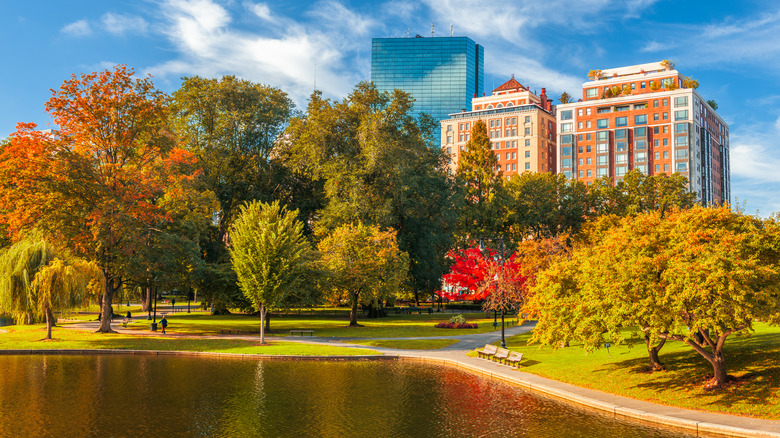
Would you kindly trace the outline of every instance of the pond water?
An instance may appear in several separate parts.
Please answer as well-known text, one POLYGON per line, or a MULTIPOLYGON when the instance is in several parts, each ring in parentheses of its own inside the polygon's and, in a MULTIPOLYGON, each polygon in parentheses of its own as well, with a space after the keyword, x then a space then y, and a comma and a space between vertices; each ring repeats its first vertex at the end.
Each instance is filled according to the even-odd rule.
POLYGON ((624 423, 536 396, 515 387, 474 376, 453 368, 400 361, 367 361, 357 362, 248 360, 120 355, 36 356, 0 356, 0 436, 141 436, 176 437, 368 437, 465 437, 488 436, 528 437, 680 437, 681 433, 624 423))

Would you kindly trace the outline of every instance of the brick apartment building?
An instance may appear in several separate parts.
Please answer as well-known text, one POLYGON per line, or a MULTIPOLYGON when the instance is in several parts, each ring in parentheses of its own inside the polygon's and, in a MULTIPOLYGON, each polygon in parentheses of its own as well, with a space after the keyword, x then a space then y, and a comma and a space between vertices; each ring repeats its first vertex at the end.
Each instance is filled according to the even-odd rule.
POLYGON ((544 87, 538 96, 513 78, 494 90, 491 96, 474 97, 471 102, 471 110, 453 114, 447 119, 441 121, 441 147, 451 155, 451 170, 456 171, 461 153, 469 139, 473 123, 481 118, 485 122, 492 145, 498 159, 498 169, 508 178, 526 171, 555 173, 556 159, 556 127, 555 110, 547 96, 544 87))
POLYGON ((688 178, 690 189, 704 205, 719 204, 730 199, 729 127, 708 103, 682 75, 666 62, 658 62, 591 72, 591 81, 583 83, 582 98, 579 102, 558 105, 557 110, 557 135, 558 139, 557 170, 569 177, 590 184, 597 178, 607 175, 618 181, 628 170, 637 169, 648 175, 679 172, 688 178))

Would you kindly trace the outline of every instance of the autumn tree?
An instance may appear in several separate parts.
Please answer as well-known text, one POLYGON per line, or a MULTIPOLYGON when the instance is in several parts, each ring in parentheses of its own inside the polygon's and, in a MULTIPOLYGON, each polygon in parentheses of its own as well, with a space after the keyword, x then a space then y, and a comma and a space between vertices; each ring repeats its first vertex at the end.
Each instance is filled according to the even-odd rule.
POLYGON ((165 213, 156 203, 174 179, 180 178, 175 163, 192 161, 191 155, 174 147, 175 142, 168 127, 167 97, 155 89, 150 78, 135 78, 132 70, 123 65, 110 70, 70 77, 45 105, 60 129, 55 136, 34 131, 34 125, 20 125, 0 156, 0 216, 14 234, 36 225, 54 239, 65 243, 77 256, 97 264, 105 276, 105 288, 102 299, 100 332, 111 332, 112 299, 125 280, 125 266, 143 240, 143 231, 165 220, 165 213))
POLYGON ((293 118, 276 150, 286 166, 323 185, 324 204, 317 214, 318 226, 331 230, 342 225, 357 222, 397 231, 397 243, 400 250, 408 254, 410 263, 407 287, 418 301, 420 296, 429 296, 440 288, 440 279, 446 268, 444 258, 453 241, 454 228, 462 198, 453 179, 447 174, 448 157, 429 140, 436 127, 430 117, 413 117, 413 100, 409 94, 398 90, 392 93, 380 92, 371 83, 359 83, 346 99, 339 101, 323 100, 319 93, 313 93, 305 115, 293 118))
POLYGON ((568 93, 564 91, 560 96, 559 99, 561 104, 565 104, 569 103, 573 101, 572 96, 568 93))
POLYGON ((357 321, 358 304, 368 305, 374 302, 381 302, 397 294, 408 272, 408 256, 398 248, 395 231, 382 231, 376 226, 368 226, 359 222, 355 225, 351 224, 340 226, 323 238, 318 245, 323 266, 328 274, 329 290, 339 295, 345 294, 351 305, 350 327, 360 326, 357 321))
POLYGON ((588 348, 595 348, 603 341, 602 334, 607 333, 613 339, 620 341, 622 328, 635 326, 645 340, 653 369, 662 368, 657 352, 666 340, 685 342, 712 365, 713 373, 712 386, 720 386, 729 380, 725 359, 725 342, 734 333, 749 333, 756 318, 775 323, 780 322, 780 255, 777 244, 780 228, 774 219, 762 220, 731 211, 727 208, 706 208, 698 206, 686 210, 675 210, 663 216, 659 211, 623 218, 616 227, 604 232, 600 241, 574 250, 571 259, 555 264, 540 274, 533 299, 540 318, 533 339, 553 345, 571 339, 582 340, 588 348))
POLYGON ((471 240, 486 236, 497 235, 503 228, 503 223, 501 218, 503 185, 503 175, 492 147, 485 123, 480 119, 473 123, 470 138, 461 154, 458 164, 457 174, 465 190, 465 204, 460 218, 459 231, 462 240, 471 240))
POLYGON ((91 298, 99 293, 102 286, 103 276, 100 270, 94 263, 85 261, 72 256, 68 251, 50 244, 38 233, 33 232, 0 253, 0 312, 10 313, 17 321, 31 322, 45 318, 47 329, 46 339, 52 339, 51 332, 56 320, 53 312, 66 313, 75 308, 88 304, 91 298))
POLYGON ((297 290, 301 285, 309 258, 310 247, 303 235, 303 224, 296 220, 298 211, 289 211, 278 203, 268 204, 255 201, 242 206, 238 217, 230 228, 230 255, 242 292, 258 309, 261 319, 261 343, 264 343, 266 309, 270 306, 275 306, 297 290))
POLYGON ((610 214, 622 216, 654 211, 659 211, 663 214, 673 208, 690 208, 696 203, 696 195, 688 189, 688 181, 686 177, 678 173, 672 175, 660 174, 648 176, 638 170, 634 169, 626 173, 615 185, 611 177, 603 177, 598 179, 589 187, 590 197, 589 203, 595 215, 610 214))

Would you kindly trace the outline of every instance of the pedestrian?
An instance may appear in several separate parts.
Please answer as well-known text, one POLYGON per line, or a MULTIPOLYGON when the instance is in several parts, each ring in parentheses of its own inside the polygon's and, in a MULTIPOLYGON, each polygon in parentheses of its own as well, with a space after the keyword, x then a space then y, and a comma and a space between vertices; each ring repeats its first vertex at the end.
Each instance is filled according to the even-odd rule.
POLYGON ((172 304, 171 308, 172 306, 172 311, 175 312, 175 303, 176 301, 174 297, 171 301, 172 304))
POLYGON ((165 334, 166 332, 166 328, 168 323, 166 318, 164 314, 161 319, 160 322, 162 329, 162 334, 165 334))

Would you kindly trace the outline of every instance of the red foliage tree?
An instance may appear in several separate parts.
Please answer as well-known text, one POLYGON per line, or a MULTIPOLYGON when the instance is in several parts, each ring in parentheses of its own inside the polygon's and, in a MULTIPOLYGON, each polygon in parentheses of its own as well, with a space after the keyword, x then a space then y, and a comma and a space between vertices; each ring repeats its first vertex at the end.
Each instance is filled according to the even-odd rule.
POLYGON ((521 264, 514 254, 504 261, 497 260, 495 251, 488 249, 484 254, 477 248, 469 248, 465 250, 451 251, 447 254, 454 262, 450 269, 450 273, 443 276, 446 284, 451 287, 452 291, 442 291, 441 296, 453 300, 486 300, 491 302, 490 308, 495 307, 493 301, 498 300, 503 304, 499 305, 498 310, 515 302, 519 304, 522 300, 527 279, 522 273, 521 264))

